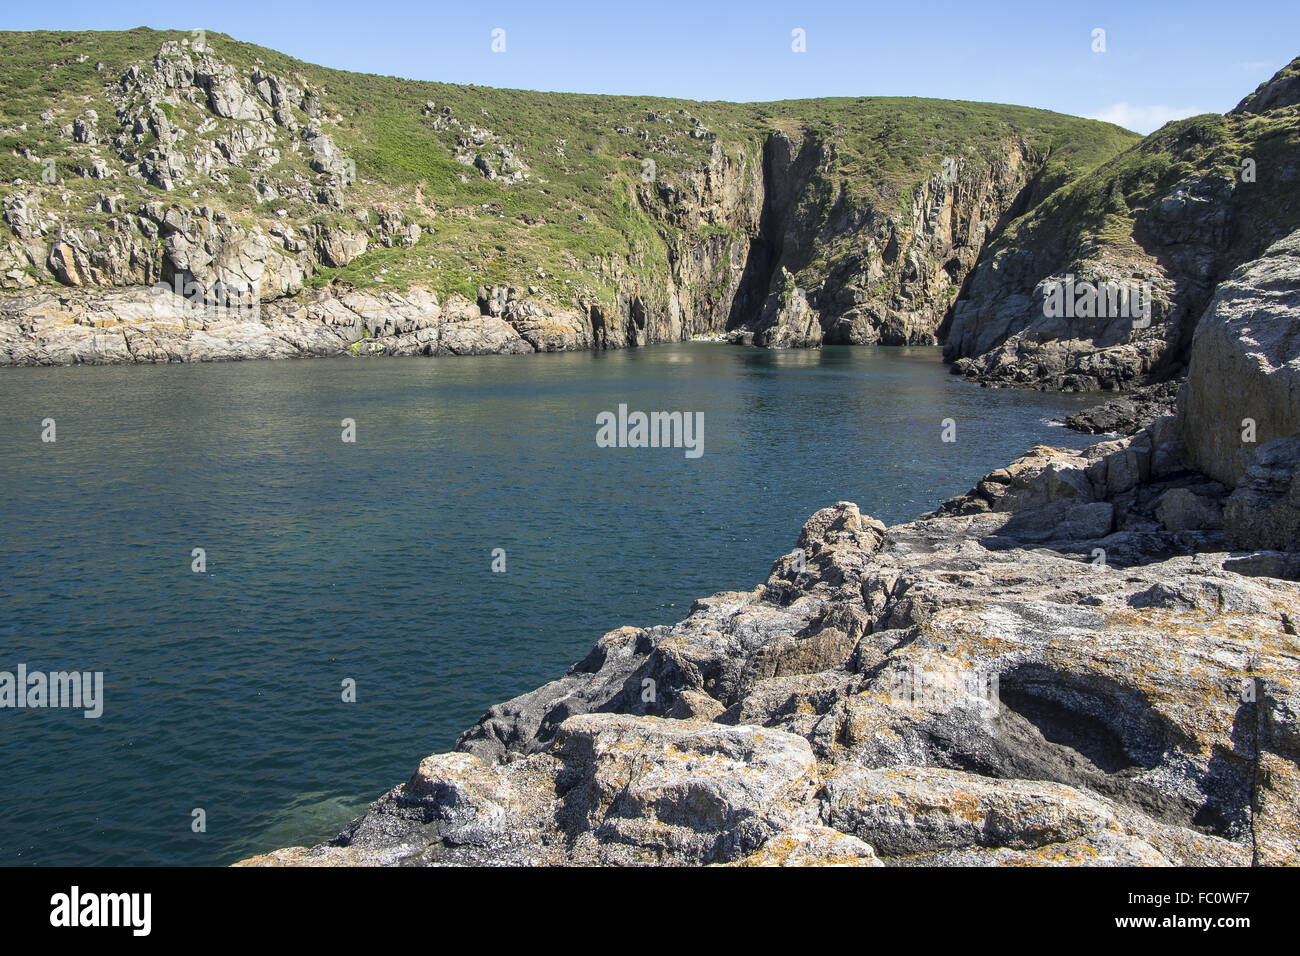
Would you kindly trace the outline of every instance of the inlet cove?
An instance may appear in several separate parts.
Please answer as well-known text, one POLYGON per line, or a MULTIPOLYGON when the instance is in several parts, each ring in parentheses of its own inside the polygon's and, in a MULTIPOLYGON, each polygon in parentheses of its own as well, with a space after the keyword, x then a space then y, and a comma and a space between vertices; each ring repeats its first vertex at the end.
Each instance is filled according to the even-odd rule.
MULTIPOLYGON (((1014 897, 1025 915, 1058 911, 1060 884, 1035 880, 1046 907, 991 876, 969 900, 945 867, 1189 867, 1188 885, 1120 876, 1091 908, 1071 895, 1071 925, 1244 927, 1246 902, 1194 873, 1300 863, 1300 60, 1286 46, 1300 15, 1268 0, 1169 44, 1167 15, 1131 3, 1097 27, 1047 14, 1026 21, 1036 58, 1007 18, 929 17, 886 6, 710 17, 661 9, 637 21, 612 60, 587 55, 614 34, 592 12, 499 10, 491 27, 457 6, 407 4, 402 17, 316 16, 291 39, 299 56, 347 45, 349 62, 400 76, 348 72, 210 30, 0 31, 0 686, 0 863, 15 866, 889 867, 904 896, 993 912, 1014 897), (1017 95, 1065 110, 874 92, 879 83, 952 97, 1017 95), (449 37, 432 60, 417 40, 449 37)), ((150 897, 83 893, 61 875, 44 922, 152 929, 150 897)), ((221 914, 257 910, 247 888, 243 901, 179 892, 221 914)), ((22 14, 58 25, 85 15, 66 3, 22 14)))
POLYGON ((681 343, 608 353, 210 364, 9 370, 0 379, 7 531, 0 542, 0 601, 8 609, 0 646, 32 671, 51 657, 51 621, 58 621, 58 660, 104 672, 99 720, 26 709, 0 709, 6 746, 24 754, 0 791, 6 862, 74 863, 89 851, 107 863, 227 864, 271 848, 328 839, 409 769, 411 753, 448 749, 490 706, 547 683, 590 652, 593 636, 630 624, 673 624, 697 595, 749 586, 795 546, 798 527, 826 498, 870 500, 873 513, 891 521, 909 520, 1034 444, 1088 441, 1051 421, 1088 404, 1086 397, 982 389, 949 375, 933 347, 778 352, 713 343, 681 343), (98 782, 78 793, 76 813, 101 820, 95 830, 48 829, 49 814, 20 795, 66 788, 68 765, 98 782), (592 440, 602 412, 608 439, 627 443, 616 453, 592 440), (180 817, 163 779, 187 780, 180 817), (208 810, 208 831, 199 837, 189 827, 193 808, 208 810), (58 419, 57 442, 40 441, 43 417, 58 419), (944 418, 958 420, 960 442, 942 441, 944 418), (352 442, 338 428, 345 417, 356 422, 352 442))

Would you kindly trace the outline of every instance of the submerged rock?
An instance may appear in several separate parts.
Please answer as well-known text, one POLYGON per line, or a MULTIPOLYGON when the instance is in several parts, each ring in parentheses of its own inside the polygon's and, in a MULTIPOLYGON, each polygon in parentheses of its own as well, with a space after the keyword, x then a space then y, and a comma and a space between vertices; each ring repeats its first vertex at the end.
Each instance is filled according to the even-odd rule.
POLYGON ((1074 430, 1091 434, 1109 434, 1132 435, 1156 419, 1175 412, 1179 382, 1171 381, 1152 386, 1135 389, 1117 398, 1066 417, 1063 424, 1074 430))

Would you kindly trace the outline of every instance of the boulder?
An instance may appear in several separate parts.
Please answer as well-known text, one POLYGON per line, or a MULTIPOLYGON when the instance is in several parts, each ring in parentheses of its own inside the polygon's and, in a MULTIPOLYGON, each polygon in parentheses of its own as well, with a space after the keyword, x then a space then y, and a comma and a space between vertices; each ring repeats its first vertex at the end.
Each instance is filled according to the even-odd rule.
POLYGON ((1300 435, 1273 441, 1261 446, 1226 502, 1223 514, 1225 536, 1229 547, 1246 550, 1300 551, 1300 435))
POLYGON ((1205 530, 1222 529, 1224 525, 1224 514, 1222 504, 1210 498, 1199 495, 1185 488, 1172 488, 1161 497, 1156 508, 1156 515, 1166 529, 1173 532, 1192 530, 1205 530))
POLYGON ((1300 234, 1299 230, 1271 245, 1260 258, 1244 264, 1221 283, 1195 332, 1187 381, 1179 398, 1179 414, 1182 433, 1192 466, 1231 488, 1237 485, 1261 445, 1300 433, 1300 234))
POLYGON ((727 865, 751 867, 808 867, 815 866, 880 867, 884 865, 877 857, 872 847, 855 837, 826 826, 812 825, 792 828, 773 837, 757 851, 744 859, 727 865))

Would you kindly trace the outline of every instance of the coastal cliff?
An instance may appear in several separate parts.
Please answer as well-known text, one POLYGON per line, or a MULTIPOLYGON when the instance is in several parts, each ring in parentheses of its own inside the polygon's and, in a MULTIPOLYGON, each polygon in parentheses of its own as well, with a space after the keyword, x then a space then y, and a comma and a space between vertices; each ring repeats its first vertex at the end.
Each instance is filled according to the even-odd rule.
POLYGON ((954 371, 986 385, 1129 393, 1067 422, 1082 431, 1130 434, 1172 408, 1188 364, 1194 326, 1220 280, 1300 224, 1294 186, 1300 176, 1300 60, 1294 61, 1230 111, 1171 123, 1145 139, 1106 124, 1017 107, 906 98, 861 97, 740 104, 536 93, 372 77, 324 69, 214 33, 137 30, 124 33, 2 33, 4 107, 0 112, 0 365, 198 361, 309 356, 453 355, 620 348, 706 336, 777 349, 843 344, 941 344, 954 371), (1139 287, 1143 316, 1049 308, 1060 288, 1139 287))
POLYGON ((1043 198, 1138 140, 1115 126, 1025 108, 934 100, 868 97, 738 104, 536 93, 407 81, 323 69, 212 32, 0 33, 5 106, 0 121, 0 181, 6 183, 0 232, 0 365, 191 361, 324 355, 479 354, 627 347, 710 335, 770 347, 813 347, 829 343, 933 344, 986 245, 1043 198))
POLYGON ((1176 388, 1159 388, 1186 375, 1194 329, 1217 285, 1239 265, 1258 257, 1265 247, 1300 227, 1300 62, 1298 58, 1225 115, 1208 114, 1169 124, 1095 170, 1059 190, 998 236, 973 274, 964 298, 956 305, 943 352, 955 371, 985 383, 1083 391, 1149 389, 1147 395, 1169 406, 1176 388), (1145 324, 1095 308, 1071 316, 1044 306, 1053 289, 1066 283, 1098 287, 1112 282, 1145 285, 1151 293, 1145 324))
POLYGON ((1300 231, 1232 273, 1201 317, 1179 410, 1130 435, 1075 452, 1039 447, 921 519, 887 528, 844 501, 815 513, 762 585, 699 599, 679 625, 613 630, 557 681, 494 707, 445 754, 433 755, 327 844, 281 849, 243 862, 249 865, 499 864, 978 865, 1296 865, 1300 858, 1300 557, 1295 551, 1300 520, 1300 345, 1294 333, 1300 309, 1300 231), (1243 432, 1243 409, 1257 427, 1243 432))

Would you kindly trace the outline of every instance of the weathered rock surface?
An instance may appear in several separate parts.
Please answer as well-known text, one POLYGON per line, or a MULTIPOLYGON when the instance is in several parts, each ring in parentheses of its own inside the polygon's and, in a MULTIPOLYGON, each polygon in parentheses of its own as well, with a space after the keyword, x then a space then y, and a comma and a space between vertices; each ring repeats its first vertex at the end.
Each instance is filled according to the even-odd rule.
POLYGON ((1226 540, 1230 547, 1244 549, 1264 548, 1289 551, 1300 549, 1300 437, 1293 436, 1270 442, 1260 447, 1225 504, 1223 518, 1226 540))
POLYGON ((488 766, 471 754, 457 753, 427 757, 410 780, 380 800, 343 835, 348 854, 328 846, 303 852, 281 851, 250 863, 392 862, 395 853, 402 863, 623 864, 674 862, 705 863, 743 860, 757 853, 760 864, 796 857, 841 856, 858 864, 875 862, 870 849, 855 841, 828 839, 806 810, 817 764, 804 737, 754 726, 731 727, 699 721, 607 714, 574 717, 565 722, 548 754, 488 766))
POLYGON ((143 295, 132 290, 84 292, 33 289, 0 300, 0 365, 108 364, 138 362, 181 362, 339 355, 445 355, 522 354, 564 346, 542 336, 541 331, 568 328, 569 313, 550 326, 544 312, 510 314, 510 320, 481 313, 476 305, 455 295, 442 305, 428 292, 417 288, 403 292, 319 292, 242 307, 221 302, 195 303, 163 286, 143 295))
MULTIPOLYGON (((752 344, 772 348, 807 348, 820 346, 823 338, 823 333, 819 317, 809 304, 806 294, 794 285, 793 278, 783 266, 777 280, 785 286, 777 293, 770 297, 759 320, 758 329, 751 337, 752 344)), ((743 340, 745 333, 741 332, 739 337, 743 340)))
POLYGON ((1227 115, 1198 117, 1167 125, 1083 180, 1063 188, 999 236, 972 275, 966 294, 956 303, 944 353, 956 371, 986 383, 1087 391, 1134 387, 1183 375, 1194 329, 1217 284, 1241 263, 1257 258, 1268 244, 1300 228, 1300 207, 1292 200, 1300 174, 1294 147, 1300 124, 1295 98, 1298 59, 1227 115), (1139 318, 1090 307, 1068 317, 1045 307, 1050 288, 1065 282, 1150 284, 1150 313, 1139 318))
POLYGON ((845 501, 816 513, 762 586, 701 599, 677 626, 615 629, 559 680, 494 708, 458 741, 455 753, 428 758, 412 781, 382 798, 334 841, 315 848, 278 851, 248 863, 833 863, 905 865, 1235 865, 1300 863, 1300 583, 1267 575, 1290 565, 1277 553, 1228 554, 1218 528, 1165 527, 1171 499, 1191 495, 1221 518, 1226 488, 1187 468, 1176 422, 1164 418, 1136 435, 1077 453, 1038 448, 929 516, 887 529, 845 501))
MULTIPOLYGON (((112 115, 80 106, 58 131, 79 181, 105 190, 70 213, 59 183, 16 183, 1 205, 9 233, 0 251, 0 365, 186 361, 317 355, 449 355, 624 347, 711 333, 770 347, 936 342, 946 332, 955 370, 987 382, 1092 390, 1173 381, 1191 356, 1189 382, 1176 419, 1132 402, 1085 416, 1080 425, 1132 433, 1078 453, 1038 447, 924 518, 887 528, 844 501, 815 513, 761 586, 700 599, 675 626, 617 628, 558 680, 493 708, 445 754, 433 755, 330 842, 250 859, 255 864, 1023 864, 1300 864, 1300 511, 1294 234, 1234 274, 1204 311, 1220 278, 1296 228, 1295 159, 1277 148, 1299 129, 1294 64, 1227 116, 1182 121, 1023 217, 1047 157, 1018 137, 931 169, 910 195, 854 200, 844 184, 833 134, 775 129, 723 148, 700 126, 690 138, 712 142, 707 158, 680 175, 648 177, 626 191, 657 232, 640 249, 565 263, 605 291, 566 299, 501 283, 442 299, 421 288, 365 292, 343 280, 309 291, 320 269, 344 270, 375 249, 414 248, 423 232, 386 193, 372 209, 349 197, 356 173, 328 101, 293 77, 233 68, 204 45, 167 41, 152 59, 106 80, 112 115), (1115 316, 1051 317, 1044 308, 1054 281, 1151 282, 1150 325, 1115 316), (248 217, 189 200, 209 181, 248 188, 260 211, 248 217), (1222 173, 1258 147, 1262 180, 1222 173)), ((421 122, 456 135, 455 161, 496 190, 526 181, 529 166, 500 135, 426 104, 421 122)))
POLYGON ((273 322, 261 321, 256 313, 235 308, 193 306, 190 301, 163 288, 146 297, 124 290, 84 293, 35 290, 0 301, 0 365, 45 365, 230 360, 256 355, 270 358, 338 354, 354 336, 360 337, 359 327, 286 314, 273 322))
POLYGON ((1300 282, 1300 230, 1270 246, 1261 257, 1243 265, 1219 286, 1195 333, 1186 388, 1180 398, 1180 419, 1191 462, 1201 471, 1232 487, 1241 479, 1260 446, 1300 432, 1300 282))

